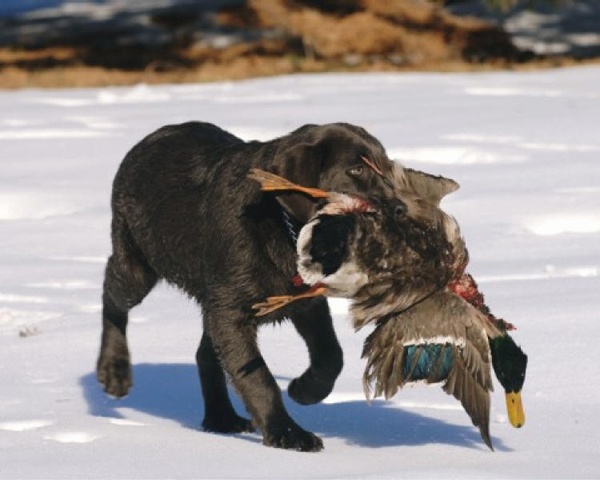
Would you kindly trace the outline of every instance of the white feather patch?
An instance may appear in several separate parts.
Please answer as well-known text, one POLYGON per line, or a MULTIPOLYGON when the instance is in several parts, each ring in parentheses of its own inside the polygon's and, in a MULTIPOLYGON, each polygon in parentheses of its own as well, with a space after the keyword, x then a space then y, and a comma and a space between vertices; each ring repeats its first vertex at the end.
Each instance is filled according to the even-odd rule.
POLYGON ((324 274, 322 270, 321 265, 317 263, 313 263, 310 252, 312 241, 312 234, 314 227, 321 221, 317 218, 308 223, 300 230, 297 241, 297 249, 298 259, 297 261, 298 273, 303 280, 307 285, 313 285, 319 282, 324 278, 324 274))
POLYGON ((464 338, 457 338, 449 336, 437 336, 433 337, 424 338, 422 337, 405 341, 403 343, 404 346, 422 345, 435 344, 451 344, 456 346, 460 348, 465 348, 466 343, 464 338))
POLYGON ((298 273, 305 283, 309 285, 313 285, 319 282, 325 284, 328 288, 331 296, 348 298, 353 296, 358 290, 368 283, 368 275, 360 270, 356 264, 350 260, 343 263, 337 271, 330 275, 325 275, 320 264, 314 262, 310 254, 313 229, 320 221, 318 217, 305 225, 300 231, 297 242, 297 249, 298 259, 297 263, 298 273))
POLYGON ((337 271, 330 275, 325 277, 321 280, 328 288, 332 296, 349 298, 353 297, 358 290, 368 283, 368 275, 363 272, 352 262, 344 262, 337 271))

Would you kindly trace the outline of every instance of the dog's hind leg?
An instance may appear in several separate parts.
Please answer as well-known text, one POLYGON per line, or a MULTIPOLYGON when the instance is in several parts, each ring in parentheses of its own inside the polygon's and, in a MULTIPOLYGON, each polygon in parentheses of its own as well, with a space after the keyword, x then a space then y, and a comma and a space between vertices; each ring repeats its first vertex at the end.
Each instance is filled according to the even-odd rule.
POLYGON ((205 415, 202 425, 205 430, 210 432, 231 433, 249 432, 255 430, 249 420, 240 416, 235 412, 228 394, 225 375, 208 334, 204 331, 196 356, 199 375, 205 402, 205 415))
POLYGON ((318 403, 328 396, 333 389, 335 381, 343 368, 343 353, 336 336, 326 298, 314 299, 306 308, 294 313, 291 318, 296 329, 305 341, 309 351, 310 366, 301 376, 293 380, 288 387, 288 395, 297 402, 304 405, 318 403))
POLYGON ((103 327, 100 352, 97 364, 97 377, 107 393, 116 397, 124 397, 132 386, 132 379, 130 358, 126 335, 126 329, 128 321, 128 311, 143 300, 157 282, 157 276, 147 263, 133 241, 126 226, 117 218, 113 218, 113 252, 106 264, 103 294, 103 327))

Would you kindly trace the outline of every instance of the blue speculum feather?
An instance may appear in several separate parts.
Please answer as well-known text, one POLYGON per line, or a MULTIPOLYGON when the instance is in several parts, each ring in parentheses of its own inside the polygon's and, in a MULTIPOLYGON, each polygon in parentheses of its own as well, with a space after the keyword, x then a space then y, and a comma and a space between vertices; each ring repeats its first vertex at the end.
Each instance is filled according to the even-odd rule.
POLYGON ((432 383, 446 380, 453 366, 453 357, 451 344, 435 344, 410 345, 405 347, 404 351, 403 374, 406 381, 426 380, 432 383))

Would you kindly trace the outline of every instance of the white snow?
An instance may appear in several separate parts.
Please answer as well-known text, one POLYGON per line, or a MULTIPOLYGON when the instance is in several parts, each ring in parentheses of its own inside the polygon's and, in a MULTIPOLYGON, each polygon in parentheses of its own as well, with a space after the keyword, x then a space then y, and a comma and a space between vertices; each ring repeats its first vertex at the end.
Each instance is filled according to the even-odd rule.
MULTIPOLYGON (((0 479, 137 478, 293 479, 500 478, 600 478, 600 70, 599 66, 563 70, 466 74, 335 74, 291 76, 214 84, 66 90, 0 91, 0 479), (303 426, 323 436, 326 450, 315 455, 265 448, 258 434, 229 436, 203 433, 199 427, 204 410, 193 357, 201 334, 200 310, 172 287, 160 286, 131 314, 130 337, 136 387, 125 400, 107 398, 96 383, 94 372, 100 332, 100 301, 104 262, 109 252, 109 198, 112 179, 124 154, 142 137, 162 125, 195 119, 209 120, 245 138, 269 139, 307 123, 345 121, 362 125, 380 139, 394 157, 410 166, 457 179, 462 188, 444 200, 443 207, 459 221, 471 253, 470 270, 479 281, 493 312, 519 326, 514 336, 530 357, 523 397, 527 420, 523 429, 513 429, 507 421, 502 390, 498 383, 492 399, 491 432, 496 451, 490 453, 458 403, 435 386, 403 389, 390 401, 366 402, 362 390, 361 344, 368 332, 353 333, 343 300, 331 301, 346 364, 331 396, 318 406, 302 407, 283 396, 292 416, 303 426)), ((308 365, 306 350, 291 324, 262 329, 260 339, 267 362, 283 388, 308 365)))

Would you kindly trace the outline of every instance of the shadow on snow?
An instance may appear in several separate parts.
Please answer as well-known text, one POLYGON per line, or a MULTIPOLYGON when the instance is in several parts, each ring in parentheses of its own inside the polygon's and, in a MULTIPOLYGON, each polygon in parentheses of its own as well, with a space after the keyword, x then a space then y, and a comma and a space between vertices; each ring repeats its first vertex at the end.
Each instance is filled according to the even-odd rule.
MULTIPOLYGON (((322 403, 306 407, 295 403, 283 392, 284 401, 290 415, 302 426, 323 436, 344 439, 350 444, 374 448, 394 446, 416 446, 430 444, 446 444, 487 450, 480 437, 478 430, 472 426, 465 413, 465 425, 455 425, 405 410, 395 405, 379 400, 369 404, 365 401, 345 401, 328 404, 322 403)), ((133 366, 134 387, 129 395, 122 399, 114 399, 105 394, 96 380, 95 373, 86 374, 80 381, 90 413, 95 416, 117 418, 124 418, 119 409, 130 409, 175 421, 187 428, 199 429, 203 415, 203 402, 196 367, 192 364, 139 364, 133 366)), ((233 404, 238 412, 244 414, 244 407, 234 393, 230 391, 233 404)), ((496 437, 493 444, 496 450, 504 451, 509 450, 496 437)))

